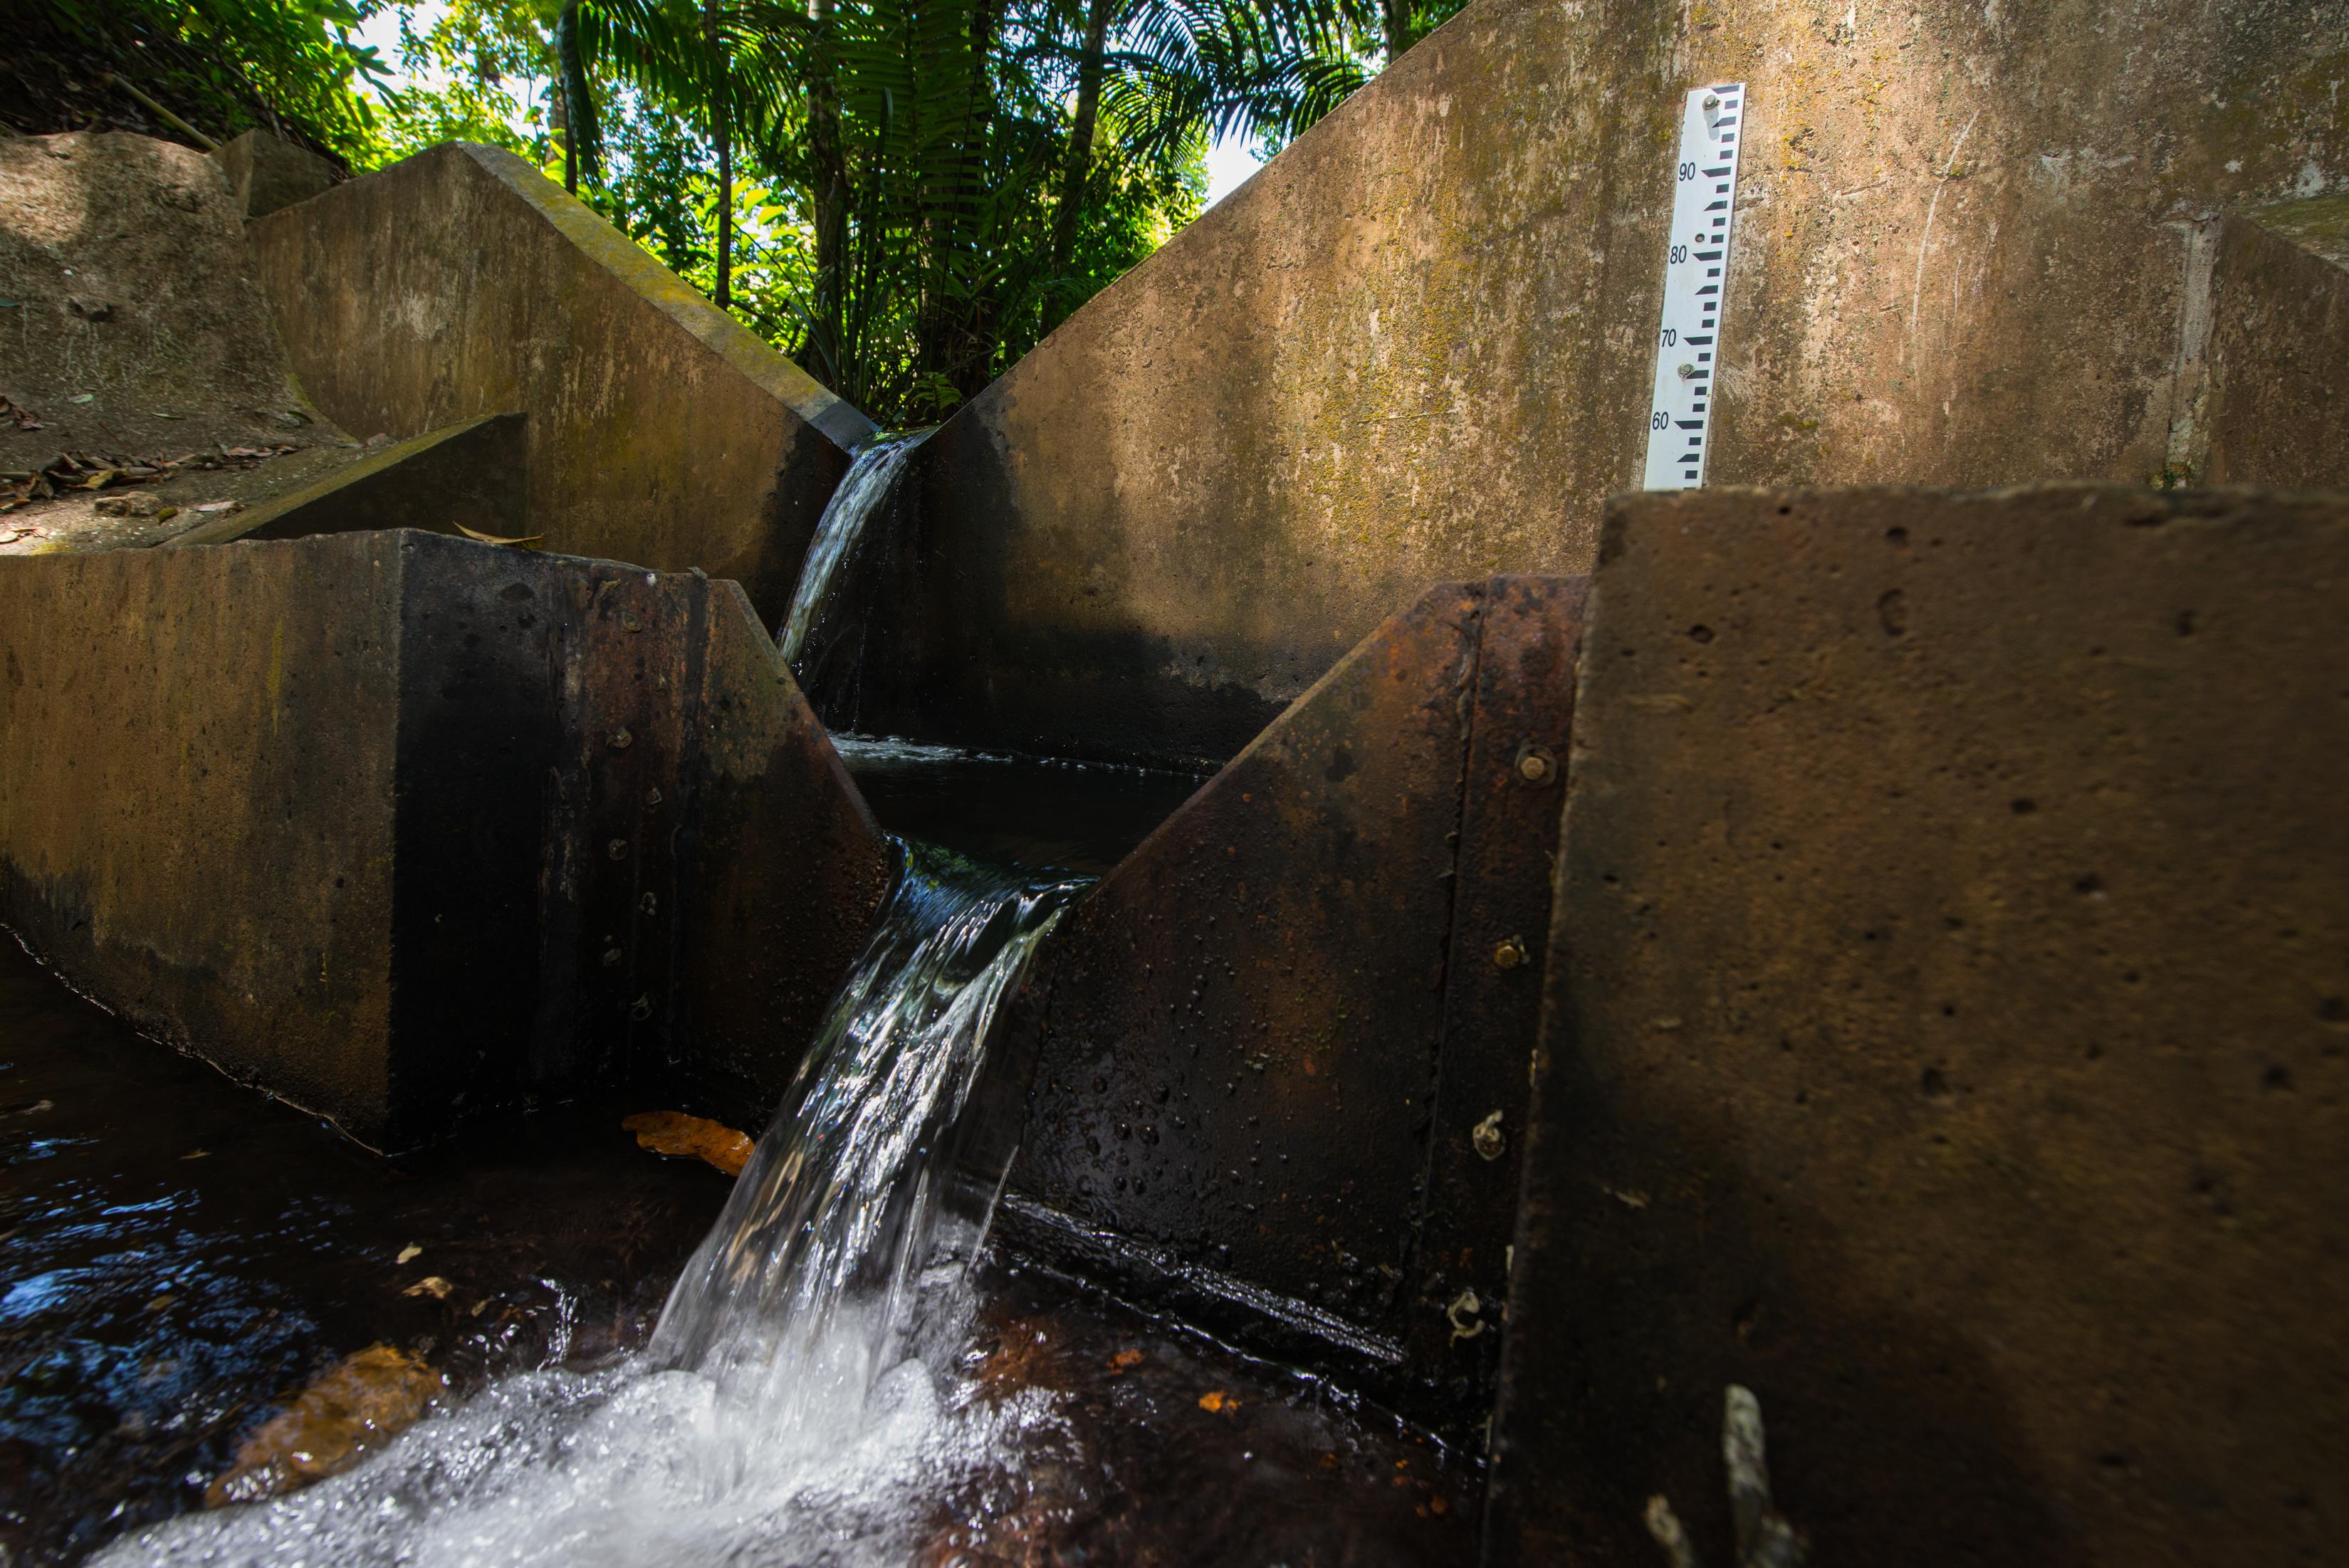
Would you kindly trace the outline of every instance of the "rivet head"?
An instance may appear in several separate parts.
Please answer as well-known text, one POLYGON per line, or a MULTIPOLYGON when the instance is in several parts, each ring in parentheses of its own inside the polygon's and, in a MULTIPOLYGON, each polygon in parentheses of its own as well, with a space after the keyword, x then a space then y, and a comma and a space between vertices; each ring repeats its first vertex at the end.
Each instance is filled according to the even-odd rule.
POLYGON ((615 838, 609 841, 607 847, 608 857, 614 861, 621 861, 626 857, 628 851, 628 842, 623 838, 615 838))
POLYGON ((657 895, 652 890, 647 890, 641 896, 639 905, 642 915, 651 916, 657 913, 657 895))
POLYGON ((616 947, 607 948, 603 956, 602 961, 604 967, 616 967, 620 964, 624 957, 623 950, 616 947))
POLYGON ((1505 971, 1513 970, 1521 966, 1526 961, 1527 954, 1524 944, 1517 938, 1512 937, 1502 941, 1493 950, 1492 961, 1495 968, 1505 971))
POLYGON ((653 1002, 648 993, 639 995, 630 1009, 630 1015, 633 1021, 642 1022, 649 1018, 653 1011, 653 1002))
POLYGON ((1506 1137, 1502 1129, 1503 1111, 1497 1108, 1474 1127, 1471 1133, 1471 1143, 1476 1153, 1486 1161, 1498 1160, 1506 1150, 1506 1137))
POLYGON ((1557 768, 1554 756, 1546 748, 1527 747, 1518 756, 1516 766, 1516 774, 1523 784, 1537 787, 1547 785, 1557 777, 1557 768))
POLYGON ((652 787, 647 792, 646 803, 647 807, 657 807, 661 804, 664 798, 661 791, 657 787, 652 787))
POLYGON ((628 749, 633 743, 633 735, 629 730, 624 727, 613 732, 609 738, 608 743, 612 750, 622 751, 628 749))

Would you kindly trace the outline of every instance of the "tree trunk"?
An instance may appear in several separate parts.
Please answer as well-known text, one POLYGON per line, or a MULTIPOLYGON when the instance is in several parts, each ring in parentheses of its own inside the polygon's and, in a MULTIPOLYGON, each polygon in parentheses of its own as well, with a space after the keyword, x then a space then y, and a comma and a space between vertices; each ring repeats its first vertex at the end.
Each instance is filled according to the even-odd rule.
POLYGON ((1410 0, 1381 0, 1386 60, 1390 66, 1417 40, 1413 23, 1413 7, 1410 0))
POLYGON ((813 13, 817 25, 815 58, 810 84, 809 134, 814 177, 811 196, 816 243, 815 312, 812 326, 821 361, 831 367, 826 379, 838 379, 845 355, 844 337, 849 187, 838 90, 833 31, 834 0, 816 0, 813 13))
POLYGON ((970 65, 953 177, 927 201, 928 255, 924 299, 916 318, 916 365, 923 373, 938 377, 966 400, 987 384, 1000 328, 996 317, 999 304, 987 289, 974 298, 948 286, 957 258, 984 252, 988 241, 972 222, 983 205, 984 145, 995 112, 990 74, 991 54, 1006 0, 978 0, 969 35, 970 65))
POLYGON ((731 192, 732 175, 730 118, 729 64, 720 26, 720 0, 705 0, 704 25, 712 78, 712 120, 719 167, 718 227, 714 301, 721 310, 730 308, 732 230, 731 192))
POLYGON ((578 34, 578 0, 567 0, 558 16, 554 34, 557 71, 560 85, 556 104, 564 147, 565 190, 574 194, 583 171, 591 181, 595 177, 600 139, 597 119, 578 34))
POLYGON ((1118 0, 1091 0, 1080 67, 1077 97, 1049 257, 1051 299, 1050 327, 1072 310, 1074 290, 1066 276, 1072 258, 1092 156, 1103 72, 1106 39, 1118 0))
POLYGON ((577 178, 575 150, 570 128, 568 85, 558 80, 553 104, 553 129, 562 140, 564 159, 564 177, 566 192, 576 196, 577 178))

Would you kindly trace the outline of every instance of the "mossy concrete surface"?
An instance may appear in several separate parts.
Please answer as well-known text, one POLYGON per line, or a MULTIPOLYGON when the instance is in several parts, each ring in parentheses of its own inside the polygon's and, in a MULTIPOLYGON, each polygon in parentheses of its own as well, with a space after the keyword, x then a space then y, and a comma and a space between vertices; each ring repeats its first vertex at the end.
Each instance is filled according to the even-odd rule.
MULTIPOLYGON (((2341 188, 2349 169, 2349 5, 2343 0, 2055 0, 2050 4, 1478 0, 1061 327, 930 441, 921 683, 905 693, 905 727, 979 742, 1120 755, 1225 756, 1427 581, 1589 567, 1602 498, 1640 483, 1682 93, 1724 78, 1750 84, 1711 482, 1989 485, 2052 477, 2152 482, 2169 467, 2194 229, 2229 210, 2341 188)), ((2286 484, 2313 476, 2246 466, 2239 478, 2286 484)))
POLYGON ((523 161, 503 150, 450 142, 254 221, 245 230, 297 374, 320 408, 357 435, 408 437, 488 413, 528 412, 529 513, 549 548, 675 570, 697 567, 741 583, 764 618, 779 620, 822 507, 870 423, 523 161))
POLYGON ((145 1028, 379 1145, 415 1143, 474 1112, 599 1078, 761 1098, 779 1085, 861 944, 889 875, 881 838, 738 588, 704 578, 394 531, 9 562, 0 582, 0 920, 78 987, 145 1028))
POLYGON ((1589 600, 1495 1449, 1488 1563, 1654 1563, 1641 1512, 1661 1492, 1704 1545, 1731 1537, 1720 1438, 1727 1384, 1759 1396, 1778 1506, 1814 1537, 1819 1563, 2206 1565, 2330 1561, 2349 1507, 2348 1349, 2339 1324, 2349 1278, 2349 822, 2339 799, 2349 760, 2349 499, 2053 485, 1993 493, 1727 490, 1614 504, 1589 600))

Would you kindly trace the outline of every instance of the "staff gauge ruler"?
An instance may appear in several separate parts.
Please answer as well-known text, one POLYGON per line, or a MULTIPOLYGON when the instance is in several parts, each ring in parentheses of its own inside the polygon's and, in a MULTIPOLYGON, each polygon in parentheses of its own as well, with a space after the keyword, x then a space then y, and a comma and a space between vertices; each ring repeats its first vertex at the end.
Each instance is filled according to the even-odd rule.
POLYGON ((1731 236, 1744 83, 1728 83, 1693 90, 1686 97, 1674 169, 1674 200, 1666 252, 1664 301, 1657 348, 1644 479, 1647 490, 1680 490, 1702 485, 1718 365, 1719 326, 1731 236))

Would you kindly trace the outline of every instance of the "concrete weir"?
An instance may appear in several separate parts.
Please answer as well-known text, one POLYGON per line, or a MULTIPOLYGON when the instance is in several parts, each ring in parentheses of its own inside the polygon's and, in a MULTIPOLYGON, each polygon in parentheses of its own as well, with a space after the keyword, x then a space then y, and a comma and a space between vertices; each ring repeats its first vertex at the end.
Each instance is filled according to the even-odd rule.
POLYGON ((1644 1501, 1664 1493, 1701 1542, 1729 1536, 1719 1436, 1725 1384, 1760 1396, 1778 1502, 1835 1562, 2212 1564, 2325 1560, 2349 1502, 2338 1392, 2349 1372, 2339 1313, 2349 1297, 2349 819, 2338 809, 2349 748, 2349 504, 2344 498, 2052 486, 1999 493, 1736 491, 1630 498, 1610 505, 1588 617, 1493 1461, 1488 1563, 1652 1563, 1644 1501))
POLYGON ((1682 93, 1713 80, 1749 87, 1708 483, 1992 485, 2050 479, 2301 485, 2339 476, 2337 366, 2349 358, 2334 261, 2314 251, 2323 223, 2278 217, 2278 202, 2336 207, 2349 178, 2349 3, 2058 0, 2030 5, 1690 5, 1679 0, 1482 0, 1462 11, 1081 311, 947 423, 925 448, 912 571, 894 599, 895 688, 866 674, 864 724, 993 746, 1143 760, 1226 758, 1394 608, 1436 580, 1590 569, 1605 498, 1640 483, 1682 93))
POLYGON ((1119 1279, 1193 1317, 1315 1362, 1331 1362, 1421 1415, 1473 1428, 1490 1400, 1533 1038, 1585 582, 1580 579, 1510 576, 1437 587, 1373 633, 1071 910, 998 1030, 1000 1071, 1030 1085, 1007 1231, 1019 1243, 1119 1279))
POLYGON ((825 498, 848 465, 847 448, 872 433, 873 424, 511 151, 450 142, 252 221, 245 233, 302 387, 329 418, 356 434, 409 438, 478 417, 527 411, 527 515, 549 549, 673 570, 697 567, 740 583, 765 617, 779 618, 825 498))
POLYGON ((629 1075, 771 1098, 859 946, 887 882, 887 859, 869 816, 739 588, 725 582, 391 531, 210 548, 48 557, 8 564, 0 587, 0 920, 72 981, 143 1028, 384 1146, 436 1135, 460 1116, 600 1078, 629 1075))

